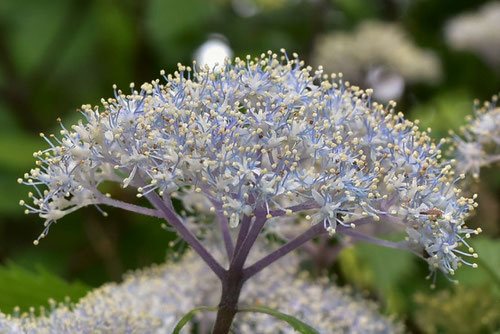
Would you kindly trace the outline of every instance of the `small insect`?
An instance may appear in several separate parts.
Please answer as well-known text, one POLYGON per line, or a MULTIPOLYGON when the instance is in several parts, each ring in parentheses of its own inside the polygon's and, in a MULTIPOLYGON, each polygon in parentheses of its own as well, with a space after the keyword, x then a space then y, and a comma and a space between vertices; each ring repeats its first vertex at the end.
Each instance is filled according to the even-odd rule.
POLYGON ((431 256, 425 249, 422 251, 422 255, 424 259, 430 258, 431 256))
POLYGON ((434 208, 429 210, 420 212, 420 214, 427 215, 437 216, 441 216, 443 213, 444 212, 438 209, 434 208))

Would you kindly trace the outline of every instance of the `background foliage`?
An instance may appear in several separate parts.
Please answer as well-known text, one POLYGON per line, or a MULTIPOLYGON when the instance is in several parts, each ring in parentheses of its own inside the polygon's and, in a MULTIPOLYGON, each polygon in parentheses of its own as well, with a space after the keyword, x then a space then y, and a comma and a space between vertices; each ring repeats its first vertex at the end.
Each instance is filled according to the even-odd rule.
MULTIPOLYGON (((78 119, 77 108, 83 103, 98 104, 101 97, 112 96, 112 83, 126 88, 131 80, 140 83, 157 77, 161 68, 168 73, 175 70, 177 62, 190 63, 196 49, 214 33, 223 35, 236 56, 257 55, 269 49, 276 51, 283 47, 290 52, 298 52, 305 61, 311 60, 318 37, 329 31, 351 31, 365 20, 374 19, 399 22, 419 46, 434 50, 441 60, 444 74, 438 85, 415 84, 408 86, 398 105, 411 118, 421 118, 423 126, 432 126, 436 137, 445 136, 449 128, 458 129, 464 122, 464 116, 472 111, 472 99, 486 100, 499 91, 500 74, 473 54, 451 50, 444 41, 443 32, 445 22, 459 13, 479 8, 484 1, 454 0, 242 0, 238 1, 172 0, 82 0, 22 1, 6 0, 0 3, 0 310, 10 313, 17 304, 26 312, 29 306, 46 305, 49 296, 61 302, 66 295, 75 301, 91 288, 112 280, 119 280, 124 271, 163 261, 167 253, 167 244, 176 237, 161 230, 157 220, 110 209, 106 219, 93 209, 83 210, 65 218, 36 249, 31 242, 42 230, 40 218, 24 215, 18 203, 28 190, 16 183, 16 179, 33 166, 32 152, 43 147, 44 143, 38 136, 39 131, 49 133, 58 131, 57 116, 70 125, 78 119), (248 7, 246 12, 239 9, 242 3, 248 7)), ((489 332, 499 326, 498 317, 472 312, 478 304, 462 295, 479 293, 486 308, 498 306, 500 283, 499 202, 500 174, 496 166, 483 171, 482 178, 488 182, 474 184, 474 190, 479 193, 480 208, 472 224, 484 228, 484 236, 472 242, 480 255, 479 270, 465 268, 458 273, 463 284, 458 289, 440 276, 436 291, 429 290, 426 265, 408 254, 364 244, 344 250, 331 271, 341 284, 348 283, 382 304, 385 311, 404 320, 411 331, 455 333, 477 331, 489 332), (464 315, 445 322, 455 303, 464 315)), ((134 194, 119 193, 125 199, 134 194)))

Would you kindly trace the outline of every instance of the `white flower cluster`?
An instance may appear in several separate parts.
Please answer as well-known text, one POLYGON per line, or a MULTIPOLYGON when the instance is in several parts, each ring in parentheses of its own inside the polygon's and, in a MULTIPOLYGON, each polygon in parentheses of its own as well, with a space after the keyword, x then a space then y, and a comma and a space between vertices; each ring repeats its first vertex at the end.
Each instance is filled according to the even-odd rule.
POLYGON ((478 178, 481 167, 487 166, 500 161, 500 108, 496 106, 498 100, 498 96, 494 96, 491 102, 486 102, 482 105, 477 101, 475 101, 475 115, 468 118, 468 124, 461 129, 463 136, 453 135, 452 139, 454 152, 457 163, 457 169, 462 173, 471 173, 474 178, 478 178))
POLYGON ((405 83, 424 82, 434 82, 440 79, 441 73, 441 66, 438 57, 431 51, 421 49, 411 41, 404 30, 396 24, 376 21, 365 21, 359 25, 354 32, 335 32, 325 35, 317 40, 313 63, 323 65, 327 72, 342 72, 346 79, 359 84, 364 84, 374 89, 375 98, 384 100, 397 99, 403 90, 405 83))
MULTIPOLYGON (((102 333, 171 333, 176 324, 186 313, 199 306, 213 306, 217 304, 220 291, 220 284, 214 274, 207 272, 205 265, 195 253, 188 253, 178 262, 173 262, 143 270, 127 275, 121 284, 110 283, 90 293, 75 305, 61 304, 40 317, 26 314, 20 317, 8 316, 0 313, 0 334, 102 333)), ((304 274, 297 275, 296 269, 300 260, 297 256, 290 256, 283 259, 275 266, 260 273, 246 284, 243 290, 240 305, 247 306, 261 305, 274 308, 295 317, 317 329, 321 333, 392 333, 403 332, 401 325, 379 314, 374 303, 354 296, 348 288, 340 288, 335 286, 325 278, 318 281, 312 281, 304 274)), ((265 314, 244 312, 238 314, 233 325, 234 333, 294 333, 293 329, 285 322, 265 314)), ((198 333, 209 333, 215 319, 215 312, 200 312, 183 332, 188 333, 193 322, 197 322, 198 333)))
MULTIPOLYGON (((355 221, 366 217, 376 222, 393 217, 408 231, 411 248, 430 263, 432 271, 438 268, 450 274, 464 261, 461 255, 471 255, 458 250, 470 234, 477 232, 464 227, 464 220, 475 205, 474 201, 463 197, 455 186, 454 173, 449 163, 441 160, 440 146, 401 113, 394 110, 395 103, 389 103, 386 107, 371 100, 371 90, 364 91, 346 82, 333 80, 320 68, 314 72, 294 55, 293 59, 268 52, 259 58, 230 61, 215 69, 204 68, 196 71, 179 64, 179 72, 165 77, 166 82, 152 81, 127 94, 115 89, 115 97, 102 101, 103 111, 85 104, 80 112, 85 119, 68 129, 63 126, 59 136, 42 136, 50 144, 47 149, 34 153, 38 165, 18 181, 35 188, 29 195, 33 203, 21 202, 27 213, 35 213, 45 219, 45 229, 40 237, 44 237, 53 222, 67 214, 87 205, 117 205, 115 201, 98 189, 103 181, 113 181, 137 189, 137 197, 159 195, 169 202, 170 197, 183 198, 193 204, 192 194, 198 194, 214 214, 236 229, 244 216, 262 219, 303 214, 311 224, 321 224, 333 235, 339 226, 346 230, 356 226, 355 221)), ((127 209, 158 216, 157 211, 127 204, 127 209)))
POLYGON ((477 54, 493 67, 500 67, 500 34, 497 32, 500 31, 500 2, 494 1, 484 5, 477 11, 460 15, 448 22, 445 28, 445 35, 448 43, 454 48, 460 50, 469 50, 477 54))

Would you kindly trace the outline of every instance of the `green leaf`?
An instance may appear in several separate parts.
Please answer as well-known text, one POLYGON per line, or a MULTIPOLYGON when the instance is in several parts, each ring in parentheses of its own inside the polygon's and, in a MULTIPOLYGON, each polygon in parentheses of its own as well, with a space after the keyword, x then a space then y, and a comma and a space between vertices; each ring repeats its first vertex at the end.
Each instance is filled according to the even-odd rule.
POLYGON ((0 20, 8 23, 9 27, 9 34, 7 50, 11 55, 16 64, 16 68, 24 74, 28 74, 32 70, 39 64, 39 60, 43 57, 61 28, 64 21, 64 15, 69 6, 70 2, 62 0, 56 0, 45 3, 34 0, 21 1, 23 2, 7 1, 3 1, 6 5, 0 12, 0 20))
POLYGON ((458 89, 444 92, 438 95, 427 103, 417 105, 410 113, 420 120, 420 129, 431 128, 433 137, 438 138, 447 137, 449 129, 457 131, 459 127, 466 124, 465 117, 473 113, 472 103, 473 97, 466 91, 458 89))
MULTIPOLYGON (((342 251, 341 256, 341 261, 346 256, 342 253, 354 252, 356 260, 355 265, 368 270, 370 274, 365 274, 365 284, 369 277, 372 279, 372 284, 380 290, 387 291, 392 287, 407 273, 414 269, 416 257, 409 252, 392 249, 364 242, 360 242, 353 247, 342 251)), ((348 279, 358 280, 358 277, 350 277, 349 272, 344 272, 348 279)), ((404 236, 396 235, 388 239, 399 240, 404 236)))
MULTIPOLYGON (((404 312, 407 306, 405 302, 405 297, 402 293, 400 285, 408 274, 413 272, 417 269, 416 262, 420 260, 410 252, 388 248, 364 242, 359 242, 355 246, 344 249, 339 256, 339 262, 342 273, 345 278, 360 289, 368 289, 372 291, 376 291, 379 295, 384 296, 384 302, 386 310, 392 313, 397 312, 404 312)), ((404 235, 387 235, 383 237, 394 241, 398 241, 402 239, 404 235)), ((422 281, 425 276, 421 276, 422 281)))
POLYGON ((492 277, 498 282, 500 279, 500 240, 494 240, 483 237, 484 238, 477 238, 473 240, 472 244, 476 251, 479 255, 479 258, 475 261, 484 267, 486 267, 492 277))
POLYGON ((18 134, 14 135, 10 134, 0 134, 0 164, 5 168, 18 172, 21 177, 25 170, 33 166, 35 161, 33 157, 33 152, 39 150, 40 148, 44 148, 44 143, 37 139, 18 134))
POLYGON ((61 303, 67 296, 71 300, 75 301, 84 296, 91 288, 79 282, 69 283, 51 273, 40 266, 33 272, 23 268, 13 263, 8 264, 0 267, 0 310, 5 313, 9 313, 18 305, 22 312, 28 311, 30 307, 47 306, 49 298, 61 303))
POLYGON ((219 307, 207 307, 203 306, 194 309, 189 312, 181 318, 181 319, 177 324, 172 333, 173 334, 179 334, 181 329, 200 311, 217 311, 219 307))
POLYGON ((194 50, 201 40, 199 38, 207 32, 204 28, 210 20, 217 12, 217 7, 212 1, 198 0, 185 0, 181 1, 171 0, 151 0, 148 4, 145 14, 145 27, 147 30, 147 36, 152 47, 160 53, 163 62, 173 64, 184 59, 190 61, 194 50))
POLYGON ((373 1, 363 0, 338 0, 334 3, 340 10, 344 16, 346 16, 350 21, 359 22, 363 20, 375 17, 377 13, 377 8, 373 1))
POLYGON ((319 334, 319 332, 310 326, 296 318, 290 315, 285 314, 273 309, 262 306, 255 306, 251 307, 238 309, 238 312, 253 312, 264 313, 272 316, 278 319, 285 321, 297 331, 303 334, 319 334))
POLYGON ((480 256, 476 259, 471 259, 472 262, 476 262, 478 266, 476 269, 469 266, 464 266, 455 272, 457 273, 453 278, 458 280, 461 285, 474 286, 485 284, 492 284, 496 287, 492 290, 499 294, 500 294, 500 240, 494 240, 484 237, 477 238, 474 238, 468 241, 475 251, 480 256))
POLYGON ((148 22, 147 20, 148 27, 155 36, 160 41, 168 39, 175 35, 179 34, 186 30, 190 29, 192 25, 196 25, 199 21, 208 17, 213 11, 213 6, 208 2, 201 0, 169 1, 152 0, 147 10, 148 22))

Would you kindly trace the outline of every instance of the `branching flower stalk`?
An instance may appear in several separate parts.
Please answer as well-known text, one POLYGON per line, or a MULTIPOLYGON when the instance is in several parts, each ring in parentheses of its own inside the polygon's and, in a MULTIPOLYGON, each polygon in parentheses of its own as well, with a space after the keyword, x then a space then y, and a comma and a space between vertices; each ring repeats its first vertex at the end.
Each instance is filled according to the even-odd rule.
POLYGON ((456 176, 449 162, 441 160, 440 143, 433 142, 425 131, 419 130, 417 123, 406 120, 392 102, 384 106, 371 100, 371 90, 364 91, 332 75, 325 75, 321 67, 314 71, 295 56, 290 60, 284 51, 282 56, 269 52, 257 58, 236 59, 214 68, 179 65, 179 70, 172 75, 161 73, 165 81, 156 80, 142 85, 137 91, 132 83, 128 95, 115 87, 115 97, 101 101, 104 109, 83 105, 80 112, 85 119, 68 129, 61 123, 60 136, 40 134, 49 144, 47 149, 36 152, 37 166, 18 181, 34 188, 29 194, 32 203, 21 202, 27 213, 35 213, 45 220, 45 228, 34 244, 47 235, 53 223, 67 214, 89 205, 108 205, 164 219, 194 250, 222 282, 222 292, 213 333, 228 333, 236 313, 239 296, 245 282, 264 268, 320 234, 347 233, 354 237, 382 245, 411 251, 427 261, 434 277, 437 269, 450 276, 462 264, 477 266, 463 258, 478 256, 465 240, 472 234, 480 232, 466 227, 463 222, 476 205, 473 199, 462 197, 455 184, 463 176, 456 176), (287 224, 287 217, 303 218, 310 225, 289 242, 253 263, 246 264, 251 249, 270 224, 287 224), (220 229, 229 265, 225 267, 213 257, 197 235, 198 222, 210 216, 214 228, 220 229), (395 223, 407 232, 408 237, 400 242, 385 241, 357 230, 358 225, 395 223), (106 180, 137 190, 137 197, 147 199, 153 208, 121 202, 98 190, 106 180), (187 210, 192 209, 194 215, 180 214, 173 209, 172 198, 180 199, 187 210))
MULTIPOLYGON (((382 236, 387 234, 404 232, 404 223, 397 218, 383 215, 377 224, 366 224, 366 221, 371 219, 371 217, 365 218, 365 221, 358 221, 356 231, 350 230, 344 230, 341 237, 336 239, 336 243, 332 244, 330 236, 326 234, 320 236, 315 240, 311 240, 304 244, 300 249, 308 254, 308 260, 312 261, 314 273, 318 275, 332 266, 339 254, 344 248, 362 241, 366 241, 393 248, 399 248, 403 244, 389 242, 378 239, 374 239, 375 236, 382 236)), ((267 233, 287 242, 295 238, 304 228, 305 223, 293 217, 288 217, 290 221, 283 225, 283 218, 277 223, 267 227, 267 233)))

